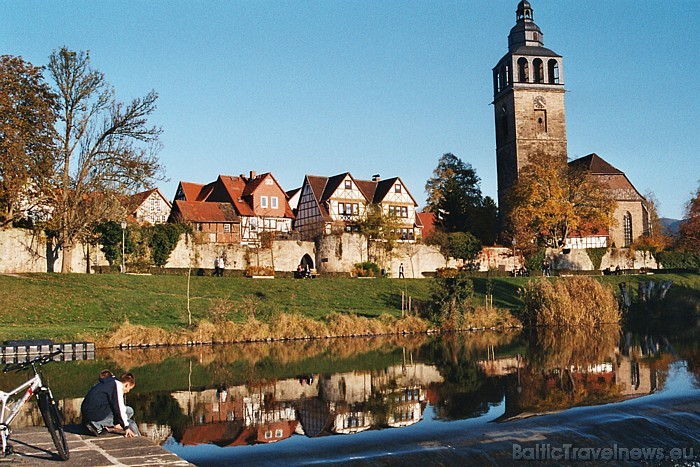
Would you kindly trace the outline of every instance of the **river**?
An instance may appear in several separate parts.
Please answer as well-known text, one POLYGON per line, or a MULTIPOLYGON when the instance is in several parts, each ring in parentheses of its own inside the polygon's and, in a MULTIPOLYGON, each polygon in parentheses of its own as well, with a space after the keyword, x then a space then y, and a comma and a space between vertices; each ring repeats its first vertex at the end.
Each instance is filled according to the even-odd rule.
MULTIPOLYGON (((252 344, 122 350, 98 350, 95 360, 53 363, 45 368, 55 395, 60 399, 68 430, 77 428, 81 398, 103 368, 134 373, 138 385, 127 397, 142 432, 184 459, 201 466, 235 465, 382 464, 424 463, 445 465, 470 463, 506 465, 524 460, 559 463, 575 460, 596 464, 602 460, 624 464, 700 459, 700 333, 697 324, 663 332, 627 331, 615 327, 591 330, 552 329, 529 332, 481 332, 396 337, 311 340, 252 344)), ((27 411, 19 422, 28 425, 41 423, 36 409, 27 411)), ((7 389, 17 376, 4 375, 0 387, 7 389)))

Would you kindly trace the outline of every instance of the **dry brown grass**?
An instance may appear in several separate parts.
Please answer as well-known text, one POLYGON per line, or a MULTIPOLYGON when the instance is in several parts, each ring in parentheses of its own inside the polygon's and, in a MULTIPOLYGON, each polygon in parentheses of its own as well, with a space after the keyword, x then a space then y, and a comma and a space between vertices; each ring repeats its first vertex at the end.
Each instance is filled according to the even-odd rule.
POLYGON ((519 327, 523 324, 517 318, 513 316, 509 310, 494 307, 478 306, 465 313, 464 320, 464 327, 473 329, 488 328, 500 328, 498 329, 519 327))
POLYGON ((612 290, 598 281, 587 276, 576 276, 555 280, 549 280, 545 278, 530 281, 520 292, 524 305, 520 313, 520 317, 524 324, 534 326, 598 326, 602 324, 618 323, 620 319, 618 305, 612 290))
POLYGON ((423 333, 429 329, 429 322, 414 316, 398 319, 385 314, 378 319, 344 314, 332 314, 323 322, 297 314, 289 313, 281 313, 268 323, 260 321, 251 314, 244 323, 236 323, 229 321, 213 323, 207 320, 201 320, 194 328, 175 331, 167 331, 157 327, 136 326, 126 322, 121 325, 109 336, 97 342, 98 347, 109 347, 151 345, 169 345, 201 343, 253 342, 274 339, 302 339, 334 337, 386 335, 413 333, 423 333))

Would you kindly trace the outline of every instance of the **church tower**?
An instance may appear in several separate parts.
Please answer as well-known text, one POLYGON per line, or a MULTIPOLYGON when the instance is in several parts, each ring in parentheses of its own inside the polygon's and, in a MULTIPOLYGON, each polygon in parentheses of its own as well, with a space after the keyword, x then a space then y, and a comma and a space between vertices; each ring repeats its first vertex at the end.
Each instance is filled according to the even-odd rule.
POLYGON ((561 56, 543 46, 543 34, 533 19, 533 10, 528 0, 520 0, 516 12, 516 25, 512 28, 508 37, 508 52, 493 69, 494 101, 499 211, 504 214, 508 212, 506 194, 517 179, 519 171, 527 164, 530 155, 541 152, 554 158, 560 158, 565 162, 567 158, 567 144, 565 118, 563 60, 561 56))

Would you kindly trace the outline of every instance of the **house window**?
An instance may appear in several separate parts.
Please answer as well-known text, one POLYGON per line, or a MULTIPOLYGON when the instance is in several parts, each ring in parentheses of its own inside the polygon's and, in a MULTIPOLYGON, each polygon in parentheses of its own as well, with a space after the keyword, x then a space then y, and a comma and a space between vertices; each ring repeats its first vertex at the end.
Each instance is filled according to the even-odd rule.
POLYGON ((150 198, 149 201, 149 207, 151 212, 153 212, 155 211, 156 199, 154 198, 150 198))
POLYGON ((223 229, 224 233, 230 233, 231 231, 231 225, 227 223, 224 223, 223 225, 223 229))
POLYGON ((265 184, 268 185, 273 185, 273 180, 269 178, 265 180, 265 184))
POLYGON ((623 223, 624 247, 629 247, 632 243, 632 238, 633 234, 632 229, 632 215, 627 211, 623 217, 623 223))
POLYGON ((273 196, 270 200, 271 202, 271 208, 273 209, 277 209, 278 207, 278 197, 273 196))
POLYGON ((278 438, 282 438, 283 436, 283 430, 279 429, 278 428, 275 432, 275 437, 278 438))
POLYGON ((402 188, 400 183, 396 183, 398 184, 395 184, 395 193, 400 193, 402 192, 402 188))
POLYGON ((273 434, 271 430, 267 431, 265 431, 264 436, 265 439, 272 439, 272 436, 273 434))
POLYGON ((267 208, 268 206, 268 197, 266 196, 261 196, 260 200, 260 204, 261 208, 267 208))
POLYGON ((352 189, 352 184, 351 180, 347 179, 344 181, 344 185, 345 189, 352 189))
POLYGON ((401 217, 406 218, 408 218, 408 207, 406 206, 402 206, 401 209, 401 217))

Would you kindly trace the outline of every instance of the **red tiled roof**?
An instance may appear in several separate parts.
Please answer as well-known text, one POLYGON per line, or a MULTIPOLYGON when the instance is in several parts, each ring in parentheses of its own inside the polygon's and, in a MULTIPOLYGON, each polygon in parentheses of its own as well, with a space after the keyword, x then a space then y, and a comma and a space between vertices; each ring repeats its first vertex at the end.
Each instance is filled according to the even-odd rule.
POLYGON ((623 172, 613 166, 596 154, 593 153, 575 160, 568 163, 571 165, 584 167, 586 170, 595 175, 602 174, 610 175, 615 174, 623 174, 623 172))
POLYGON ((213 187, 212 183, 207 185, 181 181, 180 186, 185 197, 185 201, 203 201, 208 195, 213 187))
POLYGON ((424 238, 428 236, 435 231, 435 217, 434 213, 430 212, 419 212, 421 213, 416 213, 416 217, 418 222, 423 225, 422 235, 424 238))
POLYGON ((255 214, 251 206, 245 197, 246 187, 246 180, 241 177, 228 176, 220 175, 218 180, 220 180, 228 194, 230 200, 239 215, 244 216, 254 216, 255 214))
POLYGON ((230 203, 212 202, 195 202, 176 200, 173 209, 172 216, 178 216, 183 222, 228 222, 235 223, 239 222, 239 217, 233 209, 230 203))
POLYGON ((377 187, 377 183, 373 181, 361 180, 354 180, 357 186, 369 203, 374 203, 375 194, 377 187))

